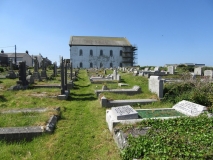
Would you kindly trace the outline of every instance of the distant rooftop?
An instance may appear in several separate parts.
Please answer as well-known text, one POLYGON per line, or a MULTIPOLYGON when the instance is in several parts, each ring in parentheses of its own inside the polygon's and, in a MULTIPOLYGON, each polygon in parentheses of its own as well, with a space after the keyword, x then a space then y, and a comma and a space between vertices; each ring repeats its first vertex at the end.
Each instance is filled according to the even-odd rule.
MULTIPOLYGON (((28 53, 16 53, 16 57, 22 57, 26 55, 28 53)), ((7 57, 15 57, 15 53, 6 53, 5 54, 9 56, 7 57)))
POLYGON ((124 37, 106 37, 90 36, 71 36, 70 39, 69 45, 72 46, 79 46, 77 45, 82 46, 131 46, 131 45, 128 40, 124 37))

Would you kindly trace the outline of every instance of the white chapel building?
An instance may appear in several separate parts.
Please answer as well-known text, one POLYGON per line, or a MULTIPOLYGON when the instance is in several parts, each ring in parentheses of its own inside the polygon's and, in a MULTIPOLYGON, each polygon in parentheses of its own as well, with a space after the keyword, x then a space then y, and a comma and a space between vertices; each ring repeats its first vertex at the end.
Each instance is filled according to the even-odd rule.
POLYGON ((131 45, 127 39, 123 37, 107 37, 85 36, 72 36, 71 35, 69 44, 70 48, 70 59, 74 68, 99 68, 122 67, 126 67, 133 66, 134 62, 134 58, 135 52, 137 48, 131 45))

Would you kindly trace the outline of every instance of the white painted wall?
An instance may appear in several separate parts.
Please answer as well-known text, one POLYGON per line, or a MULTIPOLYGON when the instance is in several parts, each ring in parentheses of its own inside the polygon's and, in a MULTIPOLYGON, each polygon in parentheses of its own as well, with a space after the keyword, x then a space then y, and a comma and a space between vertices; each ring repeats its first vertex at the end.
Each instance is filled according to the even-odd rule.
POLYGON ((80 63, 84 64, 83 65, 82 68, 90 68, 90 63, 94 64, 93 65, 93 68, 96 67, 100 68, 100 63, 102 63, 104 68, 110 68, 110 63, 112 63, 112 67, 116 67, 120 66, 120 63, 122 63, 122 56, 120 56, 120 52, 123 48, 122 47, 106 46, 71 46, 70 49, 70 58, 73 64, 74 69, 75 68, 80 67, 80 63), (83 54, 84 55, 80 56, 79 57, 79 53, 82 48, 83 54), (103 56, 100 56, 100 50, 103 50, 103 56), (110 56, 110 50, 114 51, 112 56, 110 56), (93 56, 90 55, 90 50, 93 50, 93 56))
POLYGON ((23 57, 23 61, 26 61, 26 65, 30 67, 32 67, 32 57, 28 54, 27 54, 23 57))

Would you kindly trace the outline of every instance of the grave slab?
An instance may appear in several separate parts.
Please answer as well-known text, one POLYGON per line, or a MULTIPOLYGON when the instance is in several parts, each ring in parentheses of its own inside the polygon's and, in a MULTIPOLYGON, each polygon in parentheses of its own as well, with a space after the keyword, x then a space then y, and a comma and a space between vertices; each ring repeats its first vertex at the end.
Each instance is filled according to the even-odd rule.
POLYGON ((116 118, 114 119, 120 120, 133 119, 137 119, 138 117, 138 113, 129 105, 125 105, 127 106, 112 107, 111 112, 112 110, 112 115, 116 118))
POLYGON ((207 108, 204 106, 191 102, 184 100, 174 105, 172 108, 186 115, 191 116, 197 116, 204 112, 205 111, 207 111, 207 108))
POLYGON ((130 95, 137 94, 141 93, 141 88, 138 86, 133 86, 133 88, 129 89, 113 89, 103 88, 102 86, 102 90, 95 90, 96 97, 97 96, 101 95, 99 94, 105 92, 110 92, 118 94, 129 94, 130 95))
POLYGON ((140 104, 144 105, 145 104, 152 103, 158 101, 155 99, 137 99, 121 100, 109 100, 104 96, 100 98, 101 107, 113 107, 120 106, 129 105, 140 104))

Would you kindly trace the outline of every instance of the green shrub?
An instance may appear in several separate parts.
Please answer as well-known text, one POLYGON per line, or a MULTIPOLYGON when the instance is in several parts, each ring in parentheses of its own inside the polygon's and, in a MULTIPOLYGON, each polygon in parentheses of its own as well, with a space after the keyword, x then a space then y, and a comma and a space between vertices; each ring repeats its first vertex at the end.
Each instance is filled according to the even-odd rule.
POLYGON ((198 79, 198 80, 193 81, 187 80, 189 81, 185 80, 184 82, 178 83, 175 84, 175 83, 166 84, 164 88, 164 101, 167 101, 175 104, 182 100, 188 100, 208 107, 212 106, 213 102, 213 87, 211 83, 207 81, 202 81, 198 79))
POLYGON ((141 121, 139 126, 137 126, 139 129, 145 127, 151 127, 149 131, 144 136, 134 137, 130 135, 128 138, 128 147, 121 151, 121 155, 124 160, 127 160, 135 158, 144 159, 212 159, 213 153, 213 142, 212 144, 213 138, 212 130, 213 124, 213 118, 209 118, 205 114, 198 117, 185 117, 173 119, 163 120, 157 119, 153 120, 153 119, 141 121))
POLYGON ((0 72, 4 72, 4 68, 2 67, 0 67, 0 72))

